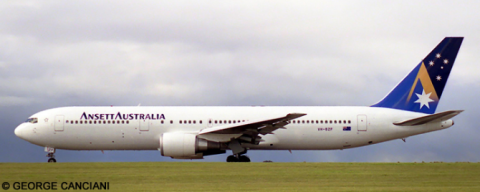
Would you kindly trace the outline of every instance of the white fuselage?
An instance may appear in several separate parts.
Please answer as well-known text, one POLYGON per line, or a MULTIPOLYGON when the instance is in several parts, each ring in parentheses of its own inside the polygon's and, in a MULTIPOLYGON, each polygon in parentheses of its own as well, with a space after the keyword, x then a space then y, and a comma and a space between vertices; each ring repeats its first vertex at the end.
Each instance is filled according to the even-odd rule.
POLYGON ((262 140, 259 145, 249 144, 241 144, 248 149, 275 150, 323 150, 342 149, 363 146, 433 131, 448 128, 453 124, 452 120, 413 126, 397 126, 392 123, 422 116, 426 114, 393 109, 372 107, 62 107, 43 111, 31 116, 39 119, 37 123, 23 123, 14 131, 16 135, 34 144, 57 149, 82 150, 159 150, 159 138, 163 133, 172 132, 182 132, 197 133, 203 129, 223 125, 281 116, 290 113, 305 113, 306 115, 292 121, 282 129, 278 129, 271 134, 262 135, 262 140))

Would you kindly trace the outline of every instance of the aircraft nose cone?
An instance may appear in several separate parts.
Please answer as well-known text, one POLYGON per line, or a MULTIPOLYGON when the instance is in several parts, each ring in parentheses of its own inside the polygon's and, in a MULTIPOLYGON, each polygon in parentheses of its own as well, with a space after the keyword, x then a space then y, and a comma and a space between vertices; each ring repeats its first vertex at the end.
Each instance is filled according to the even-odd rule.
POLYGON ((16 136, 20 138, 25 139, 24 135, 23 131, 24 133, 24 126, 22 125, 20 125, 16 128, 15 128, 14 132, 16 136))

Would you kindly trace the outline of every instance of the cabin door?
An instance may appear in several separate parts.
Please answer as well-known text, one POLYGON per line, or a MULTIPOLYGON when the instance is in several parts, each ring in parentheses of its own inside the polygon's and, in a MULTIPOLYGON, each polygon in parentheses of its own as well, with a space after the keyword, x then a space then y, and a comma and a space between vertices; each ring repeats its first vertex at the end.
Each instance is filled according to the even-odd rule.
POLYGON ((54 130, 57 131, 64 131, 64 116, 62 115, 57 115, 56 117, 55 115, 54 130))
POLYGON ((357 118, 357 130, 360 131, 367 131, 367 116, 365 115, 358 115, 357 118))

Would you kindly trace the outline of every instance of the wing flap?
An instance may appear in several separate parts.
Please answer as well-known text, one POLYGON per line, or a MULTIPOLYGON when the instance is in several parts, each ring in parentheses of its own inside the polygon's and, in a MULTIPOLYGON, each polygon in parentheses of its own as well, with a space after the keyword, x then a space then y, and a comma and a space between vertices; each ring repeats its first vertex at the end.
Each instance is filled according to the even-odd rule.
POLYGON ((403 126, 413 126, 420 125, 432 122, 437 122, 447 120, 463 112, 463 110, 449 110, 451 111, 446 111, 434 114, 411 119, 399 122, 395 122, 393 123, 394 125, 403 126))

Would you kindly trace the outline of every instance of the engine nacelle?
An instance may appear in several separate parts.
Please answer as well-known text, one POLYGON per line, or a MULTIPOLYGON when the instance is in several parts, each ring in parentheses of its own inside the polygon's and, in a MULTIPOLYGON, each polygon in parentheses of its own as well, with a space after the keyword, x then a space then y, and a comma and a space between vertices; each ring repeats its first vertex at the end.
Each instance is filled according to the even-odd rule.
POLYGON ((164 133, 160 138, 160 150, 162 156, 167 156, 178 159, 202 159, 204 155, 209 155, 216 154, 225 153, 224 148, 222 151, 222 144, 215 142, 207 141, 203 139, 199 139, 195 134, 184 133, 178 132, 172 133, 164 133))

